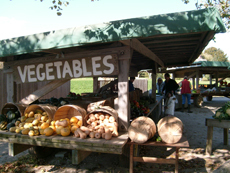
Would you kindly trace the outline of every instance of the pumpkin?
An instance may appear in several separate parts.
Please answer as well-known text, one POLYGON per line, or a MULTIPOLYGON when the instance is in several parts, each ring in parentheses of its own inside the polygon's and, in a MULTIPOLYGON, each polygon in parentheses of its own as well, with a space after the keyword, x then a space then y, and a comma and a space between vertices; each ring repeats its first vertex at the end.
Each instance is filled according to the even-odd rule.
POLYGON ((49 127, 45 129, 44 130, 44 134, 45 136, 49 136, 53 135, 54 130, 50 127, 49 127))
POLYGON ((1 114, 0 117, 0 123, 2 121, 6 121, 7 119, 5 115, 3 114, 1 114))
POLYGON ((13 122, 7 124, 7 130, 11 129, 10 128, 15 126, 15 123, 11 123, 13 122))
POLYGON ((70 129, 68 128, 62 128, 61 131, 61 135, 64 136, 69 136, 70 134, 70 129))

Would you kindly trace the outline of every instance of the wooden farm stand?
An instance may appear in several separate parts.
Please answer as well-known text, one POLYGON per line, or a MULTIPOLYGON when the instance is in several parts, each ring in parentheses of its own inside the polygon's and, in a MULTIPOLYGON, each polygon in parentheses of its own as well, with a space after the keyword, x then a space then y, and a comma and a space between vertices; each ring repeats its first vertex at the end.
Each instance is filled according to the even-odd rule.
MULTIPOLYGON (((98 85, 98 77, 113 77, 118 79, 118 92, 117 99, 114 100, 114 108, 118 113, 119 136, 110 141, 91 139, 82 140, 70 137, 59 137, 55 136, 49 137, 40 136, 36 137, 32 137, 4 132, 0 132, 0 140, 4 141, 9 143, 9 153, 12 155, 19 153, 23 148, 26 149, 30 146, 48 146, 62 148, 73 149, 73 158, 78 161, 73 161, 73 163, 78 163, 80 157, 81 151, 91 151, 120 154, 124 153, 124 147, 128 140, 127 132, 130 121, 129 101, 128 80, 130 76, 137 76, 137 72, 143 69, 152 69, 152 96, 156 101, 156 76, 158 67, 166 67, 190 65, 199 55, 216 33, 226 32, 225 28, 217 9, 213 8, 154 16, 122 20, 84 27, 73 28, 37 34, 16 38, 1 41, 0 48, 0 61, 3 62, 0 80, 2 91, 0 96, 6 96, 6 102, 29 104, 64 84, 72 78, 93 77, 93 91, 95 94, 99 90, 98 85), (39 82, 50 81, 44 86, 39 88, 32 92, 28 93, 27 97, 19 98, 17 94, 17 85, 22 84, 34 85, 39 82)), ((160 104, 152 107, 151 113, 157 108, 161 110, 160 104)))

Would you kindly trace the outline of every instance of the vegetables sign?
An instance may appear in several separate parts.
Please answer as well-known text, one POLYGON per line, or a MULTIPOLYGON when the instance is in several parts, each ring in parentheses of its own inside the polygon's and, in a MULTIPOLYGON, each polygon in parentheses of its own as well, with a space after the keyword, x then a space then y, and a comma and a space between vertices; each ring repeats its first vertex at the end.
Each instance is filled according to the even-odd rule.
POLYGON ((113 75, 117 75, 118 73, 118 63, 117 56, 115 55, 107 55, 105 56, 98 56, 87 58, 61 60, 50 62, 43 62, 35 64, 22 65, 18 65, 14 71, 14 75, 16 83, 22 83, 46 81, 66 79, 85 77, 104 76, 113 75))

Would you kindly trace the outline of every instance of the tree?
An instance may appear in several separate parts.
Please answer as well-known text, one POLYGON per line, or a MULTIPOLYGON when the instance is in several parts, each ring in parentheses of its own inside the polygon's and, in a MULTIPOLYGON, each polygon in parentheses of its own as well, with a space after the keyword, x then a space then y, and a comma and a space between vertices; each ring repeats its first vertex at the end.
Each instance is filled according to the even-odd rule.
POLYGON ((228 59, 227 54, 225 54, 222 50, 218 48, 218 49, 214 47, 211 47, 207 49, 201 54, 201 56, 203 59, 207 59, 209 61, 215 61, 228 62, 228 59))
MULTIPOLYGON (((197 2, 195 4, 197 9, 199 9, 211 7, 216 7, 219 11, 224 23, 225 23, 226 28, 230 29, 230 1, 228 0, 200 0, 200 3, 199 0, 197 0, 197 2)), ((185 3, 186 4, 187 4, 191 1, 187 0, 183 0, 181 1, 185 3)))
MULTIPOLYGON (((56 10, 57 11, 57 15, 60 16, 62 15, 61 10, 63 10, 62 7, 64 6, 68 6, 69 4, 69 2, 64 0, 52 0, 53 5, 49 8, 52 10, 56 10)), ((42 2, 43 2, 43 0, 39 0, 42 2)))

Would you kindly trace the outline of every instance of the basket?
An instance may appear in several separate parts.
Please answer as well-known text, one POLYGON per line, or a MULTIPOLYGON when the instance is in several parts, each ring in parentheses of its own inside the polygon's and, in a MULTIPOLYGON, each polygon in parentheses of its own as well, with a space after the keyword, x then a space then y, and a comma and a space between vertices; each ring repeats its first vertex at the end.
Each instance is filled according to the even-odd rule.
POLYGON ((74 116, 83 122, 83 124, 84 126, 84 121, 83 121, 85 116, 86 116, 86 110, 83 108, 79 106, 70 104, 68 105, 64 105, 58 108, 54 115, 53 120, 58 120, 66 118, 72 119, 71 118, 74 116))
POLYGON ((101 112, 104 113, 109 114, 109 115, 114 117, 116 122, 118 123, 118 114, 116 110, 109 106, 103 106, 90 112, 85 116, 85 124, 88 119, 89 115, 93 113, 93 114, 101 112))
POLYGON ((24 114, 28 113, 32 111, 34 111, 38 109, 40 109, 46 112, 49 117, 49 119, 53 120, 53 117, 57 109, 57 107, 52 105, 46 104, 42 105, 44 104, 35 104, 28 106, 25 110, 24 114))
POLYGON ((8 111, 16 112, 17 110, 20 114, 20 116, 23 116, 24 114, 25 109, 29 106, 28 105, 16 103, 9 103, 11 102, 7 103, 3 106, 1 113, 2 114, 6 115, 8 111))

